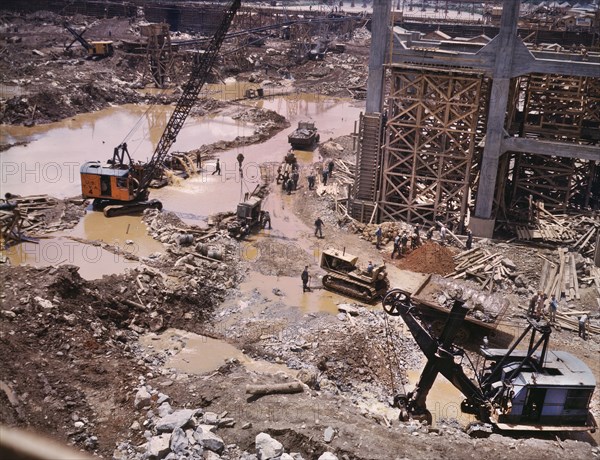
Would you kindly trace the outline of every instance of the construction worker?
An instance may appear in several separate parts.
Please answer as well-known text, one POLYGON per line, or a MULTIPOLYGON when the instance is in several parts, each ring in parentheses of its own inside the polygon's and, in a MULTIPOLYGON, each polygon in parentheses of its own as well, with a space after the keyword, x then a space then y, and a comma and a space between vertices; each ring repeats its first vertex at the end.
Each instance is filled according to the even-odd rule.
POLYGON ((294 187, 294 182, 292 178, 289 178, 286 183, 286 186, 287 194, 290 195, 294 187))
POLYGON ((540 319, 542 316, 546 299, 547 299, 547 295, 541 292, 538 298, 536 310, 536 319, 540 319))
POLYGON ((220 177, 221 173, 221 169, 219 159, 217 158, 216 162, 215 169, 212 174, 213 176, 216 172, 220 177))
POLYGON ((334 161, 332 160, 330 160, 328 164, 328 176, 331 177, 334 169, 334 161))
POLYGON ((307 177, 309 190, 313 190, 314 189, 315 181, 315 177, 314 172, 311 171, 307 177))
POLYGON ((442 223, 441 222, 440 235, 440 239, 442 244, 445 244, 445 242, 447 230, 446 226, 442 223))
POLYGON ((323 169, 322 173, 322 177, 323 185, 325 186, 327 185, 328 173, 328 169, 323 169))
POLYGON ((579 319, 579 335, 583 340, 587 340, 587 328, 589 324, 589 317, 587 313, 584 313, 579 319))
POLYGON ((419 246, 419 237, 417 233, 413 233, 413 234, 411 237, 411 249, 414 250, 419 246))
POLYGON ((535 317, 536 312, 536 308, 538 301, 539 295, 540 297, 542 293, 543 292, 539 291, 535 294, 534 294, 530 300, 528 307, 527 316, 532 318, 535 317))
POLYGON ((431 241, 433 237, 434 229, 433 225, 432 227, 430 227, 426 234, 427 241, 431 241))
POLYGON ((324 224, 320 217, 319 217, 314 221, 315 229, 314 235, 317 236, 317 232, 318 233, 320 238, 323 238, 322 233, 322 228, 324 225, 324 224))
POLYGON ((402 251, 400 255, 402 255, 406 254, 407 250, 408 236, 406 231, 403 232, 401 239, 401 247, 402 251))
POLYGON ((282 190, 285 191, 286 191, 287 187, 287 183, 289 179, 289 173, 286 171, 285 170, 281 176, 282 186, 282 190))
POLYGON ((301 276, 301 278, 303 286, 303 292, 307 292, 308 290, 310 293, 310 288, 308 285, 309 279, 308 266, 305 266, 305 268, 302 273, 301 276))
POLYGON ((372 275, 374 268, 372 261, 369 261, 367 267, 367 274, 372 275))
POLYGON ((472 232, 470 229, 467 229, 467 230, 466 249, 469 250, 472 248, 473 237, 472 232))
POLYGON ((266 227, 267 223, 268 225, 268 229, 270 230, 272 229, 271 224, 271 220, 269 211, 265 211, 263 217, 263 227, 266 227))
POLYGON ((378 227, 375 233, 376 239, 376 248, 379 249, 380 249, 380 247, 382 239, 382 231, 381 226, 378 226, 378 227))
POLYGON ((297 187, 299 178, 299 174, 297 170, 293 170, 291 176, 293 183, 293 189, 297 191, 297 187))
POLYGON ((394 239, 393 242, 393 250, 391 255, 391 259, 395 258, 394 257, 395 253, 398 253, 400 256, 401 254, 401 250, 400 246, 401 242, 400 241, 401 239, 400 234, 397 234, 394 239))
POLYGON ((552 293, 551 298, 549 305, 550 318, 550 322, 553 323, 556 321, 556 314, 558 306, 558 302, 554 294, 553 295, 552 293))
POLYGON ((245 157, 244 156, 242 153, 239 153, 237 156, 237 160, 239 164, 239 168, 241 172, 242 169, 242 165, 245 157))

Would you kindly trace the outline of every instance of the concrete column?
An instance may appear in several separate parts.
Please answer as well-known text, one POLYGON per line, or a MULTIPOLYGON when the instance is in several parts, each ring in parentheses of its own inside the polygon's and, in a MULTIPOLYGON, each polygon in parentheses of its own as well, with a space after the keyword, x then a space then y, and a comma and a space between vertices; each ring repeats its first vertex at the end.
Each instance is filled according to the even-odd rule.
POLYGON ((502 153, 502 143, 510 86, 515 46, 518 40, 517 30, 520 2, 511 0, 503 2, 503 9, 499 34, 495 37, 496 45, 496 52, 492 80, 492 84, 487 122, 487 128, 476 201, 475 215, 473 219, 472 229, 475 235, 490 237, 493 230, 494 222, 492 218, 492 210, 495 191, 499 160, 502 153))
POLYGON ((391 0, 373 0, 373 10, 371 28, 372 35, 369 64, 369 72, 367 86, 366 113, 374 113, 381 112, 383 106, 384 70, 385 58, 387 46, 388 34, 388 27, 390 23, 391 5, 391 0))

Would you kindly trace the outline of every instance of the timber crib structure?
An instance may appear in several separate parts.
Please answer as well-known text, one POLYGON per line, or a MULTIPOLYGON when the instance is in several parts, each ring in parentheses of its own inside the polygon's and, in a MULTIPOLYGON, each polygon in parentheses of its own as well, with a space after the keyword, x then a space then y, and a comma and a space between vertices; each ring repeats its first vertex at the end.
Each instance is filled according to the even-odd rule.
POLYGON ((600 61, 599 37, 595 37, 591 47, 572 45, 573 36, 568 36, 569 47, 544 46, 520 28, 519 2, 504 2, 500 26, 495 37, 477 36, 478 26, 463 26, 461 31, 472 35, 455 41, 439 31, 424 33, 404 29, 396 25, 385 0, 374 0, 373 32, 366 112, 361 118, 358 133, 357 178, 349 200, 349 213, 361 222, 402 221, 429 225, 438 222, 452 224, 460 231, 467 225, 479 236, 491 236, 497 224, 526 220, 530 215, 532 201, 543 201, 546 210, 597 209, 600 205, 600 61))

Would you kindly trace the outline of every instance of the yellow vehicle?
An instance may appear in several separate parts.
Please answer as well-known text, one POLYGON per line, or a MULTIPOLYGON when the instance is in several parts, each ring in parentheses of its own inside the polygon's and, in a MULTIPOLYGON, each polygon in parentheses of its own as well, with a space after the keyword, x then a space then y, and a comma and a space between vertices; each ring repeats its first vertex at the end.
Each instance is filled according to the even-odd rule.
POLYGON ((114 53, 113 41, 93 41, 88 43, 91 47, 87 48, 89 58, 90 57, 95 58, 100 58, 112 56, 114 53))
POLYGON ((362 269, 358 267, 358 257, 339 250, 331 249, 323 251, 321 256, 320 267, 328 272, 323 278, 323 286, 327 289, 368 302, 370 302, 383 295, 390 288, 385 265, 362 269))
POLYGON ((114 47, 112 41, 88 41, 83 36, 85 29, 80 33, 75 30, 75 29, 65 22, 64 27, 74 36, 74 40, 67 46, 67 50, 77 41, 86 49, 88 57, 91 58, 99 59, 111 56, 114 54, 114 47))

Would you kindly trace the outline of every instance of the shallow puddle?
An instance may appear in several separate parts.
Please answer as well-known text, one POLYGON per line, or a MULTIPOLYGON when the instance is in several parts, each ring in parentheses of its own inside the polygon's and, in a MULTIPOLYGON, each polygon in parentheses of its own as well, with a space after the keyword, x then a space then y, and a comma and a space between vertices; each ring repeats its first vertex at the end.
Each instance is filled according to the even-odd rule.
POLYGON ((192 374, 202 374, 215 371, 229 359, 238 359, 248 370, 262 373, 271 373, 284 372, 293 376, 297 373, 285 366, 262 361, 257 361, 250 358, 237 348, 225 341, 176 329, 169 329, 160 335, 148 334, 140 338, 140 342, 144 347, 174 353, 164 364, 164 368, 173 368, 179 371, 192 374))
MULTIPOLYGON (((465 425, 476 420, 473 415, 463 413, 460 408, 462 402, 466 397, 442 375, 438 374, 434 384, 428 394, 427 399, 427 409, 431 412, 434 424, 438 424, 445 419, 457 419, 461 424, 465 425)), ((407 371, 409 382, 406 386, 406 391, 412 391, 419 380, 422 371, 407 371)))
POLYGON ((310 282, 311 292, 302 292, 302 283, 300 279, 300 274, 296 277, 279 276, 269 276, 256 272, 252 272, 240 286, 241 292, 249 292, 256 289, 262 296, 274 302, 283 302, 287 307, 298 308, 302 313, 323 312, 334 314, 338 313, 337 305, 343 303, 348 303, 353 302, 349 299, 338 295, 323 288, 319 280, 314 277, 310 282))
POLYGON ((10 261, 12 265, 29 265, 38 267, 68 265, 75 265, 80 267, 79 273, 81 277, 87 280, 99 279, 105 275, 125 273, 126 270, 136 268, 138 262, 127 259, 121 254, 114 254, 97 246, 82 243, 63 237, 40 239, 38 243, 26 242, 13 246, 4 252, 10 261))
POLYGON ((148 235, 146 226, 142 221, 140 216, 120 216, 108 219, 100 212, 89 211, 72 230, 65 232, 65 236, 75 237, 91 241, 100 241, 117 247, 124 253, 134 255, 140 257, 146 257, 152 253, 164 251, 164 246, 159 242, 148 235))

